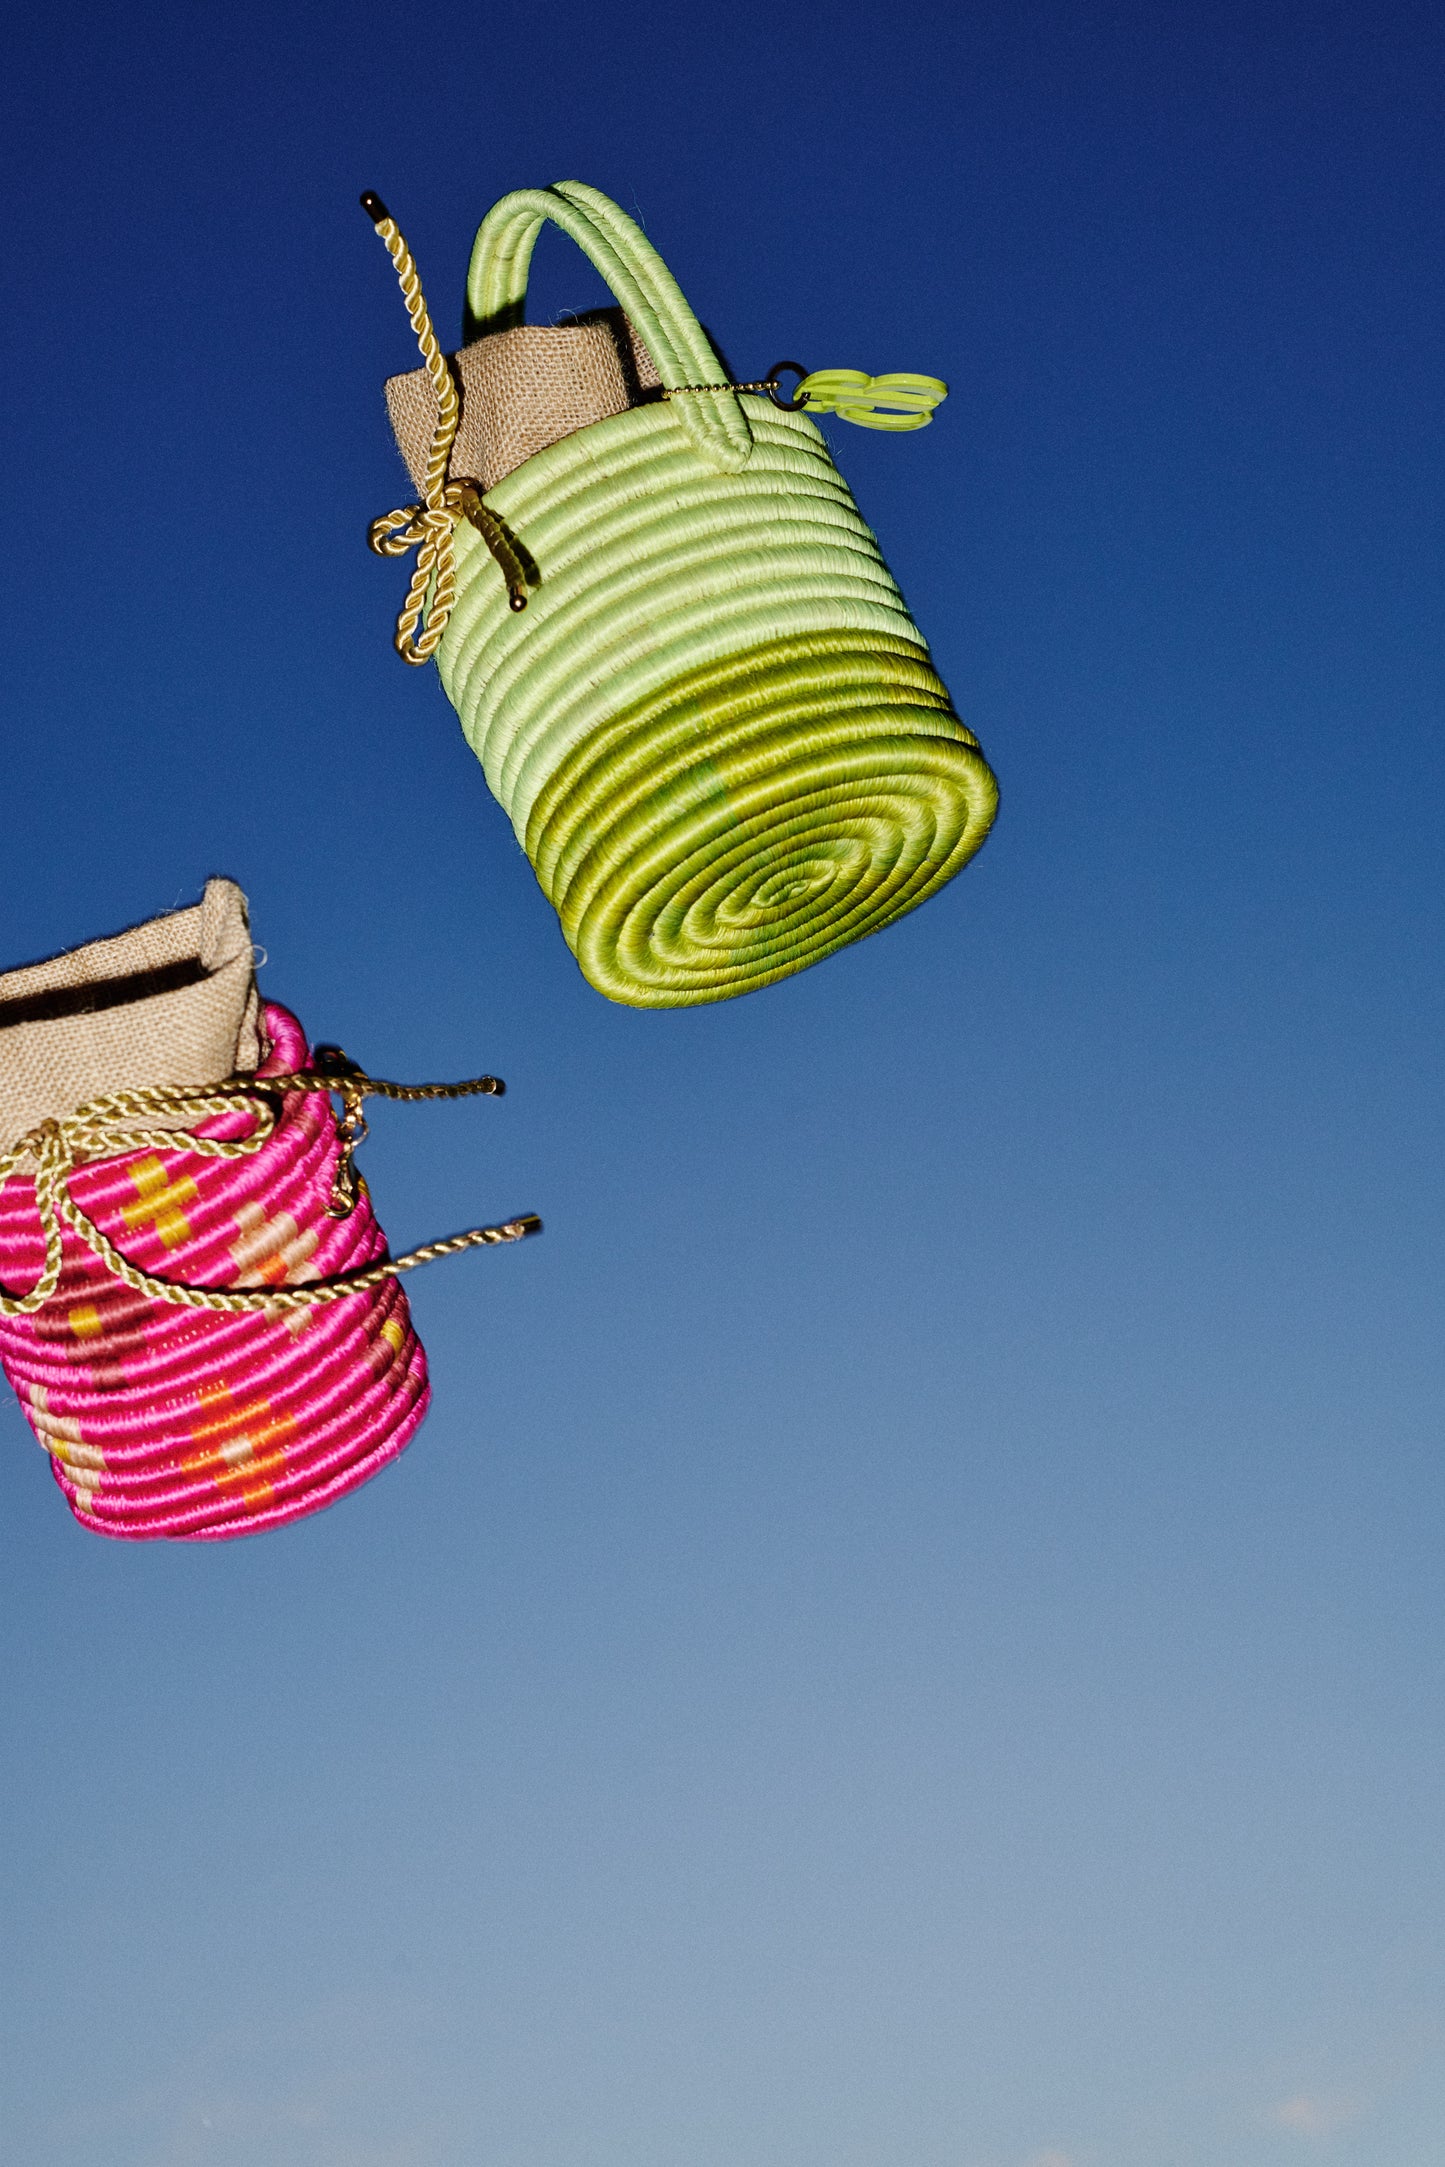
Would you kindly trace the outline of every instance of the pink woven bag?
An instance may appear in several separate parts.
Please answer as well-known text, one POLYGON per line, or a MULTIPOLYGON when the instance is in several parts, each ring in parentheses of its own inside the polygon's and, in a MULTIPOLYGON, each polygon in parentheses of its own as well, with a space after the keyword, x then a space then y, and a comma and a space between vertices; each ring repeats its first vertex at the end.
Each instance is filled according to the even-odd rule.
POLYGON ((111 1537, 217 1539, 273 1527, 329 1505, 402 1451, 424 1416, 429 1398, 426 1361, 395 1271, 474 1242, 512 1240, 537 1228, 533 1218, 479 1230, 392 1261, 363 1184, 350 1171, 363 1089, 430 1096, 501 1087, 491 1078, 469 1086, 379 1087, 328 1048, 327 1076, 344 1101, 339 1123, 328 1090, 301 1085, 269 1095, 259 1088, 271 1077, 320 1079, 299 1023, 281 1006, 262 1010, 258 1069, 218 1087, 189 1086, 208 1116, 183 1129, 156 1127, 154 1103, 183 1094, 133 1088, 30 1131, 27 1165, 0 1177, 0 1359, 77 1520, 111 1537), (29 1314, 18 1306, 58 1261, 53 1291, 29 1314), (145 1147, 106 1153, 95 1146, 146 1127, 145 1147), (157 1286, 202 1300, 159 1298, 157 1286), (340 1291, 358 1273, 370 1283, 340 1291))

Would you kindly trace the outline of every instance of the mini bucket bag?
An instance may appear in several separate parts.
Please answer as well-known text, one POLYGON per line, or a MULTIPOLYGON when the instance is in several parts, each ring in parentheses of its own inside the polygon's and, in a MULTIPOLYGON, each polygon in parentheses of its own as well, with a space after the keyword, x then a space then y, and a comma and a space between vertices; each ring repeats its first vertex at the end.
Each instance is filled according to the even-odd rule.
POLYGON ((929 378, 822 371, 781 402, 782 362, 763 383, 733 385, 664 263, 631 219, 598 190, 571 182, 506 195, 478 229, 467 284, 467 343, 449 364, 436 342, 410 252, 379 198, 362 197, 396 266, 426 366, 387 385, 389 412, 422 500, 373 523, 374 549, 419 555, 395 644, 410 663, 431 659, 589 982, 617 1002, 661 1008, 727 999, 793 973, 913 909, 959 871, 986 838, 996 810, 997 786, 975 738, 959 719, 896 585, 805 407, 888 428, 922 427, 946 387, 929 378), (572 236, 607 281, 621 308, 556 328, 523 323, 531 251, 545 219, 572 236))
POLYGON ((352 1159, 368 1091, 407 1099, 501 1092, 498 1079, 406 1088, 368 1078, 333 1047, 312 1055, 296 1018, 256 994, 244 896, 231 881, 211 880, 202 904, 0 978, 0 1361, 78 1521, 113 1537, 215 1539, 258 1531, 321 1509, 370 1477, 408 1443, 428 1408, 427 1365, 397 1275, 432 1257, 537 1231, 533 1216, 475 1230, 392 1260, 352 1159))

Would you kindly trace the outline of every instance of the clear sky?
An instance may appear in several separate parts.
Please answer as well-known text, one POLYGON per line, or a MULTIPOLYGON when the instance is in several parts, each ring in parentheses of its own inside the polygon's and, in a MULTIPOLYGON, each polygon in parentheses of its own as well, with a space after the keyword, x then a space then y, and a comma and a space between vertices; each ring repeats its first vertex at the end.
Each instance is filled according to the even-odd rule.
MULTIPOLYGON (((211 871, 248 889, 267 991, 383 1076, 505 1075, 504 1103, 377 1112, 364 1163, 394 1244, 536 1208, 544 1239, 412 1279, 436 1401, 404 1460, 321 1519, 227 1548, 108 1545, 74 1526, 13 1401, 0 1405, 0 2153, 19 2167, 1436 2167, 1445 2154, 1445 1488, 1441 1276, 1443 30, 1428 6, 920 3, 754 11, 705 5, 58 5, 13 20, 6 62, 2 963, 18 963, 196 897, 211 871), (401 219, 451 336, 474 223, 506 189, 565 177, 600 185, 636 213, 745 375, 777 359, 938 373, 954 388, 932 429, 899 439, 828 425, 835 451, 1004 790, 997 833, 959 881, 904 923, 772 991, 686 1014, 612 1008, 586 986, 437 685, 390 650, 404 570, 367 556, 364 525, 403 493, 380 383, 414 358, 391 270, 355 199, 375 187, 401 219)), ((539 316, 603 298, 582 258, 551 234, 536 259, 539 316)))

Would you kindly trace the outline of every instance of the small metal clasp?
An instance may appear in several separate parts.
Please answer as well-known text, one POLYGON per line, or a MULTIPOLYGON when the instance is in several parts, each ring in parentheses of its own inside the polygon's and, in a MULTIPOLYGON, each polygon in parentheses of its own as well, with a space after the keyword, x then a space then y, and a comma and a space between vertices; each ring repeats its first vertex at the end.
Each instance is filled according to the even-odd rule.
POLYGON ((779 396, 777 380, 782 373, 793 373, 801 383, 810 372, 794 360, 782 360, 773 365, 768 375, 769 397, 780 410, 794 412, 805 410, 808 403, 806 398, 785 399, 779 396))
POLYGON ((364 1106, 365 1090, 361 1083, 352 1081, 353 1076, 360 1077, 362 1073, 338 1046, 328 1044, 315 1047, 314 1057, 319 1071, 336 1079, 333 1086, 343 1100, 343 1110, 335 1119, 340 1151, 334 1174, 331 1200, 327 1208, 329 1216, 340 1219, 350 1215, 364 1189, 364 1181, 353 1164, 353 1153, 369 1132, 364 1106))

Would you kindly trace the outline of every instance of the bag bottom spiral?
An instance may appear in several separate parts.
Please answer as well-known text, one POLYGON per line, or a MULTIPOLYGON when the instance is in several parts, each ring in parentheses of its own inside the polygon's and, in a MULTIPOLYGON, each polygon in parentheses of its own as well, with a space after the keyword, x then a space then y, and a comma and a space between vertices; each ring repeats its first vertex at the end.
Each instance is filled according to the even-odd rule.
POLYGON ((730 655, 671 682, 597 728, 551 776, 532 806, 524 844, 586 978, 610 999, 633 1006, 672 1008, 735 997, 795 973, 913 909, 956 874, 987 838, 997 806, 997 782, 921 647, 896 638, 816 631, 730 655))

